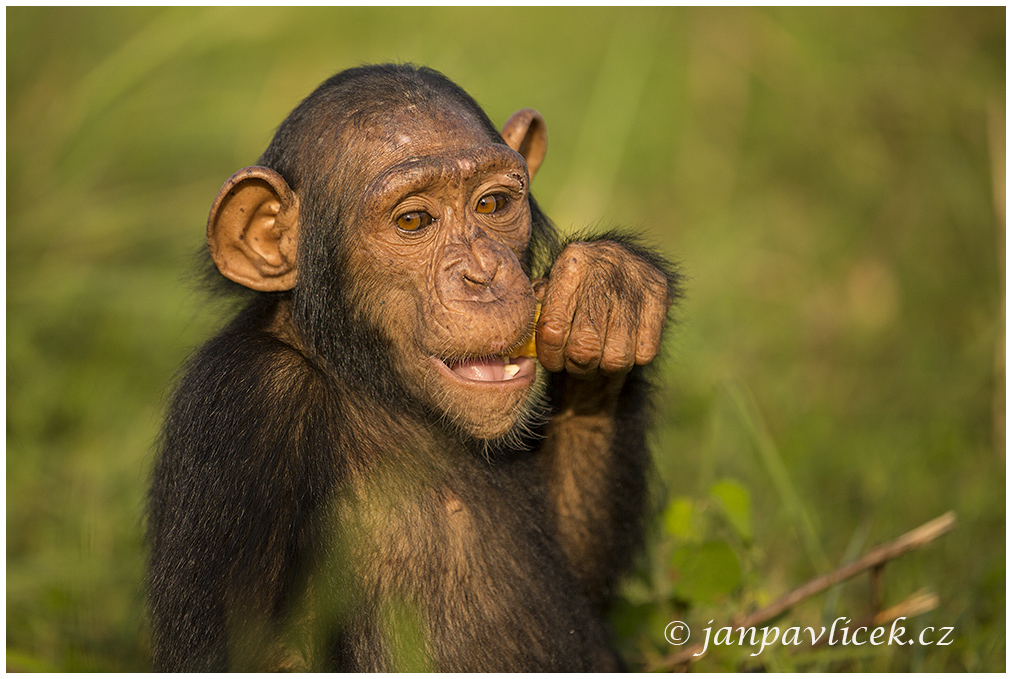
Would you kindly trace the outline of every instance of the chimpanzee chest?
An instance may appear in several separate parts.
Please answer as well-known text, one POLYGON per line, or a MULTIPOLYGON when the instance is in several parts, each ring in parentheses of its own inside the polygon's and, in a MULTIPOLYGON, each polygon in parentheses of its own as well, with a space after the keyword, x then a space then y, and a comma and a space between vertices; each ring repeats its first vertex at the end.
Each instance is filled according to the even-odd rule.
POLYGON ((395 669, 388 664, 399 640, 420 645, 430 668, 447 671, 617 670, 601 613, 593 609, 575 581, 552 532, 544 498, 536 483, 526 483, 525 474, 519 469, 516 476, 496 477, 497 468, 474 466, 443 477, 441 484, 405 485, 381 498, 361 498, 353 530, 344 530, 342 542, 354 553, 349 563, 355 575, 359 612, 342 638, 347 669, 395 669), (368 649, 387 648, 387 655, 365 657, 354 648, 368 649))

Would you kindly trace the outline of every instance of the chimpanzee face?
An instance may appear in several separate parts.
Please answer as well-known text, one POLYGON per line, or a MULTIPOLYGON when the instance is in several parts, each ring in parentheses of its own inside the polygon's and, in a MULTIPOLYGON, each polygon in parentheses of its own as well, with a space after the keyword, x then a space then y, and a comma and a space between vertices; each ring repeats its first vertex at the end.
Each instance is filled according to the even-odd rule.
MULTIPOLYGON (((465 109, 450 106, 377 111, 336 132, 322 118, 318 132, 302 134, 306 146, 335 150, 325 161, 315 160, 306 172, 322 177, 329 188, 316 197, 298 195, 274 169, 256 166, 239 171, 222 186, 208 221, 208 245, 221 274, 256 291, 285 291, 298 286, 298 248, 311 247, 299 234, 302 229, 337 229, 344 256, 339 263, 347 317, 363 319, 390 349, 389 361, 412 397, 478 439, 494 439, 510 432, 523 414, 537 375, 534 357, 509 358, 532 334, 536 297, 523 265, 532 231, 530 177, 543 159, 546 142, 543 119, 531 109, 518 112, 505 124, 502 139, 490 138, 490 132, 465 109), (341 224, 301 222, 304 201, 341 201, 341 224)), ((337 272, 310 272, 337 278, 337 272)))
POLYGON ((370 144, 369 162, 356 184, 364 187, 360 203, 345 236, 351 238, 348 266, 354 271, 355 298, 364 301, 372 324, 394 349, 393 364, 411 393, 477 438, 488 439, 504 435, 519 419, 535 380, 535 358, 507 358, 508 354, 527 340, 533 329, 535 298, 531 282, 521 266, 531 234, 528 170, 523 156, 504 144, 491 142, 485 130, 467 118, 451 116, 449 120, 399 116, 383 129, 375 130, 359 144, 370 144))

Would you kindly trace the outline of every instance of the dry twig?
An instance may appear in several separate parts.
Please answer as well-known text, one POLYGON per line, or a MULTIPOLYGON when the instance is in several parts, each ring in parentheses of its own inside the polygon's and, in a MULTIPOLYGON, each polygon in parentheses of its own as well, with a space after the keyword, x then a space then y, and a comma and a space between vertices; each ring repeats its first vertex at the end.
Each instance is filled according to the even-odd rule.
MULTIPOLYGON (((956 520, 955 513, 950 511, 912 530, 896 539, 875 548, 856 560, 830 573, 817 577, 765 607, 746 616, 736 618, 731 627, 748 629, 778 617, 803 601, 869 569, 880 571, 883 564, 907 552, 924 546, 954 528, 956 520)), ((937 606, 937 595, 919 592, 898 605, 875 615, 874 620, 891 621, 904 615, 911 616, 925 612, 937 606)), ((686 667, 701 659, 703 646, 698 644, 669 655, 649 665, 648 671, 686 667)), ((883 622, 874 622, 877 626, 883 622)))

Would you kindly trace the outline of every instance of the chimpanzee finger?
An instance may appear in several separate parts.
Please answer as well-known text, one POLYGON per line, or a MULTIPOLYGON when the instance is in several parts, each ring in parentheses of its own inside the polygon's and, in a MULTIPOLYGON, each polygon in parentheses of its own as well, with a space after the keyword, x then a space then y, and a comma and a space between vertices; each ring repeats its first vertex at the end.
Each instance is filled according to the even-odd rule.
POLYGON ((599 367, 601 372, 614 374, 628 372, 635 363, 637 344, 637 329, 635 324, 630 324, 626 316, 622 314, 612 313, 609 318, 609 324, 599 367))
POLYGON ((578 298, 569 337, 565 349, 565 366, 567 373, 580 377, 588 378, 594 376, 598 371, 604 345, 604 333, 607 327, 608 317, 608 307, 601 303, 601 297, 593 295, 583 295, 578 298))
POLYGON ((548 371, 559 372, 565 368, 565 348, 570 335, 576 303, 577 286, 573 280, 569 280, 564 276, 550 279, 543 293, 541 311, 536 330, 536 344, 538 360, 548 371))
POLYGON ((635 354, 635 364, 644 365, 652 361, 660 351, 663 327, 667 316, 668 305, 666 301, 660 300, 654 300, 644 304, 640 315, 635 354))

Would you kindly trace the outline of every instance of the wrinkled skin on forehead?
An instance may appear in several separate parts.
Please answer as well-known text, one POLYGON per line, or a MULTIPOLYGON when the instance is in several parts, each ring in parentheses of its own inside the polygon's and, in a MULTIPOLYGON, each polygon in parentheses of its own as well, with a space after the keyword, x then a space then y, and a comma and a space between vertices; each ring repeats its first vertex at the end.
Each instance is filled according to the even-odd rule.
POLYGON ((534 360, 516 359, 517 374, 503 373, 504 355, 530 338, 535 304, 534 289, 521 264, 531 235, 531 216, 528 198, 530 180, 524 157, 504 144, 490 142, 486 130, 460 116, 436 121, 426 116, 398 116, 357 143, 369 149, 369 159, 355 183, 364 187, 350 222, 352 231, 348 266, 360 274, 353 280, 355 298, 368 300, 366 308, 380 310, 374 326, 395 349, 396 368, 413 394, 480 439, 502 436, 514 426, 535 382, 534 360), (406 215, 426 222, 409 231, 397 223, 406 215))

